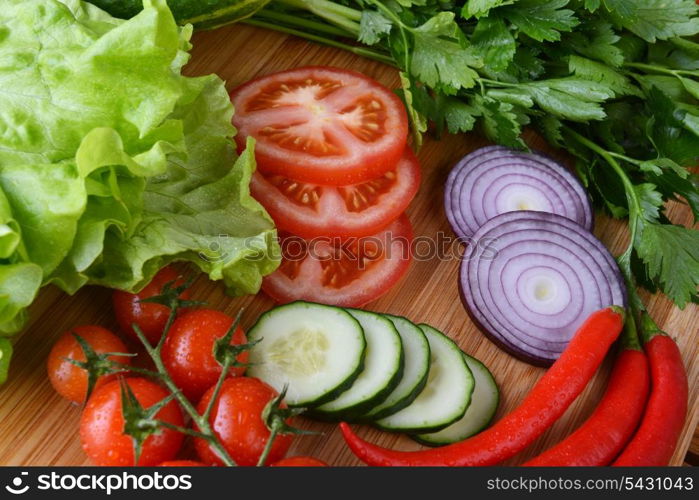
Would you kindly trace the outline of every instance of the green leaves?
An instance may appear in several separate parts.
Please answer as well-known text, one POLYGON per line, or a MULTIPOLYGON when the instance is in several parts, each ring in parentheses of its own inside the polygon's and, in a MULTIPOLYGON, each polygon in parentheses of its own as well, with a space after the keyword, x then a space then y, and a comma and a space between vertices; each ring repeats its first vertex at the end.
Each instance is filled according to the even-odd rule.
POLYGON ((475 16, 475 17, 479 17, 487 15, 491 9, 504 5, 508 5, 513 3, 517 0, 467 0, 462 9, 461 13, 462 17, 467 18, 475 16))
POLYGON ((699 10, 694 0, 645 0, 641 2, 634 0, 601 0, 613 22, 629 30, 647 42, 652 43, 659 39, 664 40, 674 37, 689 36, 699 33, 699 18, 695 17, 699 10))
POLYGON ((483 131, 488 138, 506 146, 518 149, 526 149, 526 145, 520 136, 523 123, 523 115, 517 113, 515 106, 509 103, 496 100, 490 97, 483 97, 475 95, 472 104, 479 112, 482 116, 483 120, 483 131))
POLYGON ((616 45, 620 38, 613 29, 612 24, 604 20, 597 19, 585 21, 571 33, 566 35, 564 41, 572 50, 585 57, 599 61, 614 67, 620 67, 624 61, 624 56, 622 50, 616 45))
POLYGON ((503 20, 495 17, 488 17, 480 19, 472 35, 471 41, 483 60, 485 66, 491 71, 501 71, 506 70, 515 55, 516 49, 516 44, 515 39, 503 20))
MULTIPOLYGON (((239 158, 233 141, 232 106, 222 80, 214 75, 190 79, 180 73, 188 58, 191 27, 177 27, 165 0, 149 0, 139 14, 128 20, 115 19, 98 9, 77 2, 7 0, 0 11, 0 124, 0 248, 0 336, 21 330, 29 306, 42 285, 52 283, 71 293, 89 282, 132 290, 145 285, 164 264, 174 260, 190 261, 238 294, 257 292, 263 276, 278 266, 274 225, 262 207, 250 196, 248 184, 255 166, 252 148, 239 158)), ((11 351, 3 347, 4 364, 11 351)))
POLYGON ((636 247, 637 253, 647 267, 650 277, 658 280, 664 292, 681 308, 697 296, 697 287, 699 283, 699 231, 679 226, 663 224, 644 224, 640 233, 636 247))
POLYGON ((382 37, 390 32, 392 27, 392 23, 378 11, 370 10, 364 10, 362 13, 360 23, 360 31, 357 40, 370 46, 376 44, 382 37))
POLYGON ((414 41, 410 72, 428 86, 439 89, 447 95, 455 94, 460 88, 468 89, 474 86, 479 74, 474 69, 482 66, 482 62, 473 49, 468 44, 460 29, 454 20, 454 14, 450 12, 442 12, 411 31, 414 41))
POLYGON ((4 338, 0 337, 0 384, 4 383, 7 378, 11 358, 13 351, 12 345, 9 339, 4 338))
POLYGON ((591 81, 598 82, 612 92, 614 97, 619 97, 627 95, 633 95, 640 96, 640 89, 633 84, 626 75, 613 68, 599 62, 574 55, 569 56, 569 70, 576 76, 591 81))
POLYGON ((573 10, 564 8, 570 0, 519 0, 513 4, 497 10, 497 14, 506 18, 523 33, 537 41, 557 41, 561 39, 561 32, 569 32, 580 23, 573 10))

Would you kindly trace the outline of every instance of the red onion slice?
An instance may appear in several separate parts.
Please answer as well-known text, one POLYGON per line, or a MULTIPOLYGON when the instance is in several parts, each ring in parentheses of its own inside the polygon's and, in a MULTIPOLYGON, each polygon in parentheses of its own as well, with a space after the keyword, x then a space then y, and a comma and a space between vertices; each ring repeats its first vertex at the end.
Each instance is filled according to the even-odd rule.
POLYGON ((593 219, 591 206, 585 190, 575 176, 562 165, 540 154, 513 151, 500 147, 487 147, 476 150, 465 157, 453 168, 448 177, 445 192, 445 211, 454 232, 461 238, 468 239, 487 221, 498 214, 519 210, 531 210, 555 213, 571 219, 588 230, 592 227, 593 219))
POLYGON ((487 222, 474 234, 461 264, 460 283, 462 298, 469 313, 490 338, 517 357, 538 365, 547 365, 555 361, 586 317, 594 311, 612 305, 626 305, 626 299, 624 283, 615 261, 606 248, 591 233, 564 216, 536 211, 516 211, 498 215, 487 222))

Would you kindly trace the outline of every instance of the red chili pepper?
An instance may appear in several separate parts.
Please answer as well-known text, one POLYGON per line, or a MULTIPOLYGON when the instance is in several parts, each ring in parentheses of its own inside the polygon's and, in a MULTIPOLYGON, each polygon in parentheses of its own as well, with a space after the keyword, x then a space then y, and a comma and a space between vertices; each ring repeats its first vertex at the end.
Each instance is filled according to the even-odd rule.
POLYGON ((356 455, 367 464, 377 466, 476 466, 493 465, 513 456, 530 444, 561 416, 584 388, 604 358, 610 346, 619 335, 623 324, 623 309, 616 307, 611 307, 593 313, 580 328, 560 357, 542 377, 520 405, 514 410, 490 428, 472 438, 440 448, 419 451, 405 452, 390 450, 368 443, 357 436, 345 422, 340 424, 345 440, 356 455))
POLYGON ((668 466, 675 449, 686 418, 688 401, 688 382, 681 355, 676 343, 661 331, 648 315, 644 314, 641 332, 644 342, 644 348, 648 357, 651 375, 651 394, 639 428, 620 456, 613 462, 613 466, 668 466))
POLYGON ((628 317, 622 340, 621 350, 618 355, 606 390, 596 409, 580 427, 563 441, 523 464, 527 466, 600 466, 609 465, 629 440, 637 428, 645 407, 649 391, 649 373, 648 362, 639 342, 634 321, 628 317))

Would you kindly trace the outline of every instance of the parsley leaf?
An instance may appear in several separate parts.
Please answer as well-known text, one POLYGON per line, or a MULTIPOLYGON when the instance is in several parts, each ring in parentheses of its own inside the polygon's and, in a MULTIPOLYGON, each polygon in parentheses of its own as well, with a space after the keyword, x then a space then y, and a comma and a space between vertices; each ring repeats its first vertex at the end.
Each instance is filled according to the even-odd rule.
POLYGON ((611 20, 632 32, 649 43, 653 43, 658 39, 663 40, 680 36, 689 36, 699 33, 699 18, 695 17, 699 11, 698 7, 694 0, 645 0, 641 2, 637 0, 602 0, 611 20))
POLYGON ((560 40, 560 32, 568 32, 578 25, 579 21, 572 10, 563 8, 568 4, 570 0, 519 0, 514 5, 503 7, 497 10, 498 15, 504 16, 522 32, 539 42, 560 40))
POLYGON ((503 20, 496 17, 486 17, 479 20, 473 33, 471 41, 481 56, 485 65, 491 70, 496 72, 505 70, 509 65, 513 59, 516 51, 516 41, 503 20))
POLYGON ((600 103, 614 96, 613 90, 607 85, 601 83, 572 76, 567 78, 543 80, 524 84, 519 84, 518 88, 527 90, 535 102, 545 111, 557 117, 578 122, 586 122, 590 120, 603 120, 606 115, 600 103))
POLYGON ((564 43, 577 53, 588 58, 597 60, 614 67, 620 67, 624 61, 624 56, 622 50, 615 45, 621 39, 614 31, 612 25, 608 22, 603 20, 587 21, 578 27, 564 38, 564 43))
POLYGON ((468 46, 458 26, 454 20, 454 14, 450 12, 441 12, 420 26, 412 30, 414 41, 411 68, 411 73, 427 85, 440 90, 449 95, 453 95, 461 88, 467 89, 475 85, 478 74, 473 68, 478 68, 482 66, 482 62, 476 54, 474 49, 468 46))
POLYGON ((380 12, 373 10, 364 10, 361 16, 358 40, 369 45, 373 45, 379 42, 383 36, 388 34, 391 30, 392 26, 392 22, 385 17, 380 12))
POLYGON ((639 96, 641 92, 639 88, 632 84, 626 76, 615 69, 601 63, 580 57, 572 54, 569 58, 569 69, 575 76, 600 83, 613 92, 615 97, 627 95, 634 95, 639 96))
POLYGON ((517 0, 468 0, 463 7, 461 13, 462 17, 467 18, 474 17, 479 17, 487 15, 492 8, 514 3, 517 0))
POLYGON ((422 143, 422 135, 427 129, 427 122, 424 114, 422 114, 415 108, 413 92, 413 84, 408 75, 404 72, 400 72, 399 74, 402 86, 402 94, 411 123, 416 147, 420 147, 422 143))
POLYGON ((483 129, 486 136, 506 146, 518 149, 526 149, 526 146, 521 137, 522 119, 515 111, 515 107, 511 104, 488 97, 484 97, 477 94, 474 97, 472 104, 474 108, 478 110, 483 117, 483 129))
POLYGON ((447 98, 443 104, 444 112, 444 116, 446 121, 448 132, 453 133, 466 132, 470 131, 474 128, 476 121, 476 117, 481 114, 479 110, 472 106, 458 99, 452 98, 447 98))
POLYGON ((655 185, 648 183, 642 183, 633 187, 640 202, 641 208, 641 217, 648 222, 654 223, 658 221, 660 214, 660 209, 663 205, 663 199, 661 193, 658 192, 655 185))
POLYGON ((697 296, 697 287, 699 283, 699 231, 694 230, 679 226, 664 224, 643 224, 635 249, 639 256, 646 266, 650 277, 658 280, 663 291, 681 308, 697 296))

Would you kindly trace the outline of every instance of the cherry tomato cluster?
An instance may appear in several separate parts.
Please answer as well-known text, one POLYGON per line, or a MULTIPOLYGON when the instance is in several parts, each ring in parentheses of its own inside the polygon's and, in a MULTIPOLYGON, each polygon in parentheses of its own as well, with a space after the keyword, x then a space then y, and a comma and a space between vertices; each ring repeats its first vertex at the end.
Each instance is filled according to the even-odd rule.
MULTIPOLYGON (((177 400, 161 403, 172 395, 148 370, 135 368, 126 343, 115 334, 99 325, 78 326, 63 334, 54 345, 47 361, 49 380, 60 395, 75 403, 85 403, 80 422, 80 437, 83 449, 94 464, 108 466, 180 466, 223 465, 221 458, 208 440, 201 437, 192 438, 198 461, 178 458, 186 435, 181 431, 190 423, 177 400), (155 414, 145 418, 141 413, 132 424, 148 432, 140 447, 137 464, 133 435, 125 432, 131 415, 123 400, 125 396, 145 413, 152 407, 155 414), (155 422, 158 428, 149 433, 147 426, 155 422)), ((244 376, 248 354, 245 349, 246 335, 238 326, 231 336, 230 345, 242 347, 219 389, 215 390, 223 368, 215 358, 215 344, 233 328, 235 319, 221 312, 204 308, 182 309, 168 328, 169 309, 160 303, 142 301, 162 294, 165 287, 182 282, 176 271, 166 266, 138 295, 115 290, 113 300, 118 323, 129 341, 139 340, 133 325, 137 326, 151 345, 157 345, 165 333, 160 353, 167 375, 201 416, 210 405, 209 425, 228 455, 239 466, 256 466, 272 434, 262 414, 269 402, 279 396, 276 390, 258 379, 244 376)), ((296 457, 282 460, 292 442, 292 435, 283 433, 274 436, 265 463, 275 465, 326 465, 318 460, 296 457)), ((178 297, 184 301, 190 297, 185 289, 178 297)), ((201 431, 191 422, 192 431, 201 431)))
POLYGON ((408 121, 404 105, 393 92, 367 76, 355 72, 329 67, 303 67, 262 77, 236 88, 230 95, 236 110, 233 121, 238 130, 236 138, 239 148, 244 149, 248 137, 254 137, 258 171, 254 174, 250 185, 253 196, 267 209, 280 231, 283 261, 280 268, 262 282, 264 291, 280 303, 301 299, 349 307, 361 306, 385 293, 406 271, 410 262, 411 224, 403 213, 418 191, 420 180, 420 165, 407 144, 408 121))

